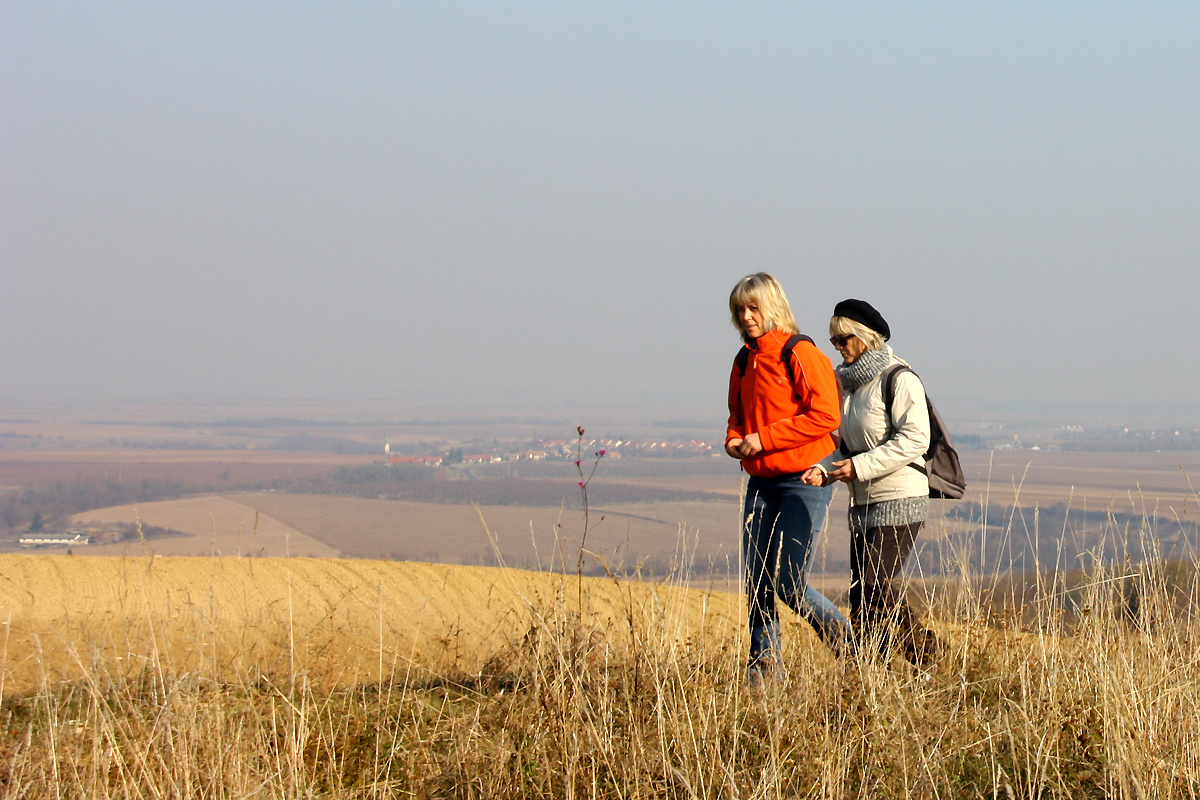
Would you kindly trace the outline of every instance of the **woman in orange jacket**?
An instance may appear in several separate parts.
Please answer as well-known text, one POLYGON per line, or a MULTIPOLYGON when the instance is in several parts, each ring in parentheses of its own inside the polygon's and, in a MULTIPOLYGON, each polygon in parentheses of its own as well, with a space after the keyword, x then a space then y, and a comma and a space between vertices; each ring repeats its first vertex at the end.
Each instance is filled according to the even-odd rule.
POLYGON ((726 453, 739 460, 749 476, 743 510, 742 538, 751 631, 749 677, 753 682, 781 669, 777 598, 802 615, 836 653, 846 652, 852 634, 847 619, 825 596, 808 586, 805 578, 814 540, 824 521, 833 488, 805 485, 802 474, 834 451, 833 433, 841 423, 838 388, 830 360, 806 337, 801 337, 781 285, 768 273, 756 273, 740 280, 730 294, 729 305, 735 327, 741 332, 744 346, 734 363, 729 382, 729 417, 725 445, 726 453))

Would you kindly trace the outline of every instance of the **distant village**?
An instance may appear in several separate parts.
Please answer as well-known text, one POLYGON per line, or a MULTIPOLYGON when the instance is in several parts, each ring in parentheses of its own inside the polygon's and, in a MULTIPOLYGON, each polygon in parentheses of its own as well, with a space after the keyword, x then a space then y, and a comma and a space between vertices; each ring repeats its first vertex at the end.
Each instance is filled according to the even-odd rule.
MULTIPOLYGON (((579 439, 548 439, 522 443, 512 442, 465 443, 441 452, 395 452, 386 441, 383 448, 390 463, 418 464, 432 467, 530 461, 572 461, 581 456, 585 460, 603 448, 606 458, 675 458, 682 459, 724 455, 719 444, 697 439, 683 440, 646 439, 630 440, 596 438, 584 440, 578 452, 579 439)), ((992 425, 975 427, 980 433, 954 433, 954 441, 958 450, 1010 449, 1113 452, 1120 451, 1200 450, 1200 429, 1177 429, 1085 428, 1081 426, 992 425)))
POLYGON ((713 443, 696 439, 688 440, 650 440, 584 439, 582 445, 578 439, 548 439, 530 443, 495 443, 486 446, 478 444, 454 448, 442 454, 405 455, 392 453, 390 443, 384 443, 384 450, 390 464, 408 463, 432 466, 473 465, 521 461, 573 461, 580 457, 587 460, 603 450, 605 458, 619 459, 623 457, 658 458, 694 458, 714 455, 713 443))

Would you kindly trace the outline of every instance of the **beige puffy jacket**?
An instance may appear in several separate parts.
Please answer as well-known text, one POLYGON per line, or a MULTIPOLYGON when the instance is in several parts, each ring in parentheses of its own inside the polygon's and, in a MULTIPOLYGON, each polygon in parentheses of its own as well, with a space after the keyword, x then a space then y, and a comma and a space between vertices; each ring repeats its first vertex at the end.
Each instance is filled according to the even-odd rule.
MULTIPOLYGON (((827 472, 833 469, 831 462, 844 459, 846 453, 857 453, 852 458, 857 479, 850 484, 852 507, 881 501, 929 495, 928 480, 924 473, 907 466, 914 463, 924 466, 923 456, 930 444, 930 423, 923 385, 915 374, 906 371, 897 376, 892 411, 893 421, 889 424, 883 402, 881 373, 855 391, 842 393, 841 446, 819 465, 827 472)), ((886 347, 892 364, 907 364, 893 355, 891 348, 886 347)))

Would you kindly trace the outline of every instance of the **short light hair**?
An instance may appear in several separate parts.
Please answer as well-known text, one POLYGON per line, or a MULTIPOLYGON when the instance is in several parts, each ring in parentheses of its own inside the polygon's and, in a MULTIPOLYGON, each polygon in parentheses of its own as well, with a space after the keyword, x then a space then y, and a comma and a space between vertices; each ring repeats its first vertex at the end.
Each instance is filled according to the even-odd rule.
POLYGON ((799 329, 795 321, 786 296, 779 282, 771 274, 760 272, 745 277, 736 284, 729 297, 729 306, 734 327, 744 334, 740 318, 740 310, 751 304, 756 305, 763 316, 765 332, 777 328, 788 333, 799 333, 799 329))
POLYGON ((878 332, 855 320, 840 316, 833 316, 830 321, 829 330, 831 336, 855 336, 867 345, 868 350, 882 350, 885 346, 885 340, 878 332))

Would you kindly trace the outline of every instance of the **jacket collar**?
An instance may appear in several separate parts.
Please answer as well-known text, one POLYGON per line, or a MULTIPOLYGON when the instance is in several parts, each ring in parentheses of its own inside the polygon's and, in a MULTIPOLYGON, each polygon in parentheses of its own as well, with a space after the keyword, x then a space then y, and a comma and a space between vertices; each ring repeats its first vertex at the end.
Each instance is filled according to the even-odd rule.
POLYGON ((776 328, 766 333, 757 339, 746 343, 751 350, 755 350, 762 353, 780 352, 785 344, 790 339, 792 334, 788 333, 776 328))

